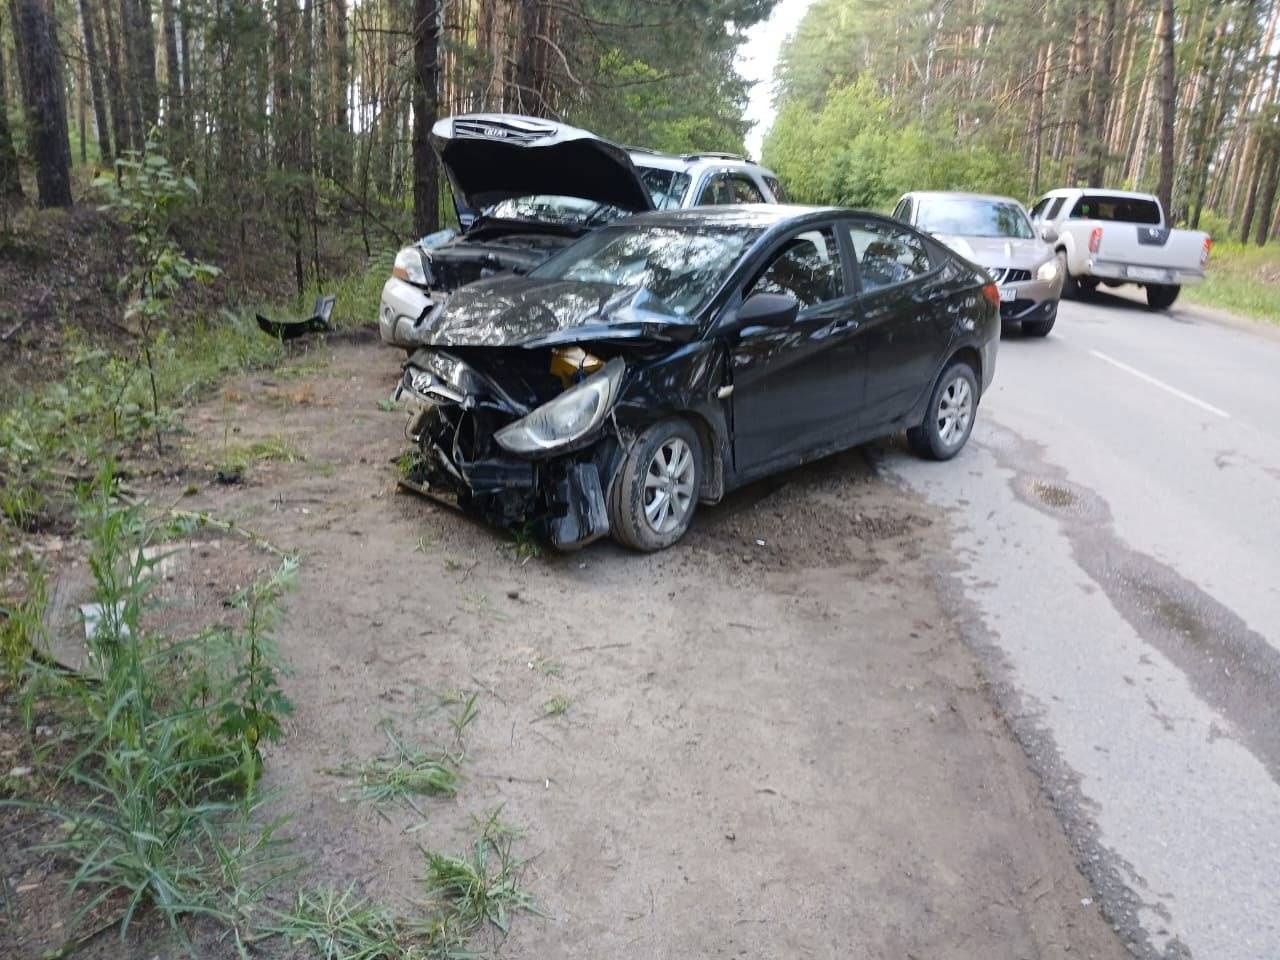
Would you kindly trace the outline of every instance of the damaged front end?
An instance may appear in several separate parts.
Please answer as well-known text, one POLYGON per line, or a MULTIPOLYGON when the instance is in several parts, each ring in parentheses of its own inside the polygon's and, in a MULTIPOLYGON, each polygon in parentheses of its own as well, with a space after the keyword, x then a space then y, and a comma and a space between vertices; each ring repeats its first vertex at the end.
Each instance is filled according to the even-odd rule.
POLYGON ((395 397, 415 410, 407 432, 417 451, 404 485, 509 529, 531 531, 563 550, 582 545, 609 534, 607 493, 621 457, 621 436, 611 415, 626 367, 620 356, 607 361, 577 347, 417 349, 406 364, 395 397))

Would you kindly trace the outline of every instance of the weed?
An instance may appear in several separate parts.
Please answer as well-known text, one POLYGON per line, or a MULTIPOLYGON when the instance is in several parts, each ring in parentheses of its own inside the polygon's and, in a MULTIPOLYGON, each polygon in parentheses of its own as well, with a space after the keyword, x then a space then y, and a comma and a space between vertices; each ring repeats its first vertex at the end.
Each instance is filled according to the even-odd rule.
POLYGON ((563 695, 556 695, 548 700, 543 704, 541 717, 546 718, 557 717, 566 714, 571 705, 571 700, 567 697, 563 695))
POLYGON ((419 536, 416 543, 414 551, 426 554, 430 552, 430 548, 434 546, 434 542, 425 536, 419 536))
POLYGON ((277 824, 253 827, 259 805, 252 798, 261 763, 259 743, 280 733, 279 715, 289 708, 275 682, 266 636, 275 604, 293 569, 286 563, 268 583, 251 589, 243 598, 248 628, 208 631, 190 640, 176 641, 149 628, 143 614, 149 608, 156 558, 143 549, 150 535, 137 509, 116 504, 109 467, 86 497, 82 521, 91 546, 89 562, 95 585, 94 598, 102 612, 88 638, 89 655, 86 676, 33 667, 27 694, 41 690, 67 698, 67 724, 79 749, 58 776, 80 788, 63 803, 29 804, 64 823, 65 831, 45 848, 74 862, 69 891, 85 895, 76 922, 98 909, 111 909, 125 932, 139 909, 151 906, 175 929, 183 916, 207 916, 240 931, 245 912, 283 868, 283 846, 274 836, 277 824))
POLYGON ((21 599, 8 604, 0 603, 0 669, 3 675, 16 685, 33 652, 44 649, 45 643, 44 615, 47 603, 47 588, 42 569, 32 560, 28 559, 26 565, 25 587, 21 599))
POLYGON ((292 910, 286 914, 277 914, 277 921, 266 928, 266 932, 282 935, 295 945, 309 945, 317 955, 325 960, 410 960, 432 956, 447 956, 464 945, 461 936, 444 921, 428 922, 407 920, 397 916, 385 907, 362 897, 351 886, 342 891, 323 889, 312 892, 299 890, 292 910))
POLYGON ((523 838, 525 830, 505 820, 502 816, 504 805, 498 805, 482 817, 473 814, 472 820, 483 840, 487 842, 495 849, 514 840, 523 838))
POLYGON ((420 482, 425 478, 428 468, 428 462, 424 455, 417 448, 404 451, 396 460, 397 475, 402 479, 414 482, 420 482))
POLYGON ((540 557, 543 551, 542 545, 536 534, 534 524, 527 522, 522 526, 511 530, 512 539, 511 548, 517 560, 523 562, 540 557))
POLYGON ((388 399, 382 399, 377 401, 377 407, 379 411, 387 413, 395 412, 397 410, 398 406, 395 401, 388 399))
POLYGON ((280 462, 291 463, 300 462, 306 459, 302 452, 291 442, 282 436, 276 435, 243 444, 229 444, 224 441, 219 460, 215 467, 216 474, 222 482, 237 482, 253 464, 265 462, 280 462))
POLYGON ((1271 244, 1261 247, 1230 242, 1220 242, 1215 244, 1204 283, 1183 288, 1183 295, 1189 300, 1240 313, 1265 322, 1280 323, 1280 246, 1271 244))
POLYGON ((370 803, 402 802, 422 816, 414 801, 414 796, 455 797, 461 781, 460 768, 461 756, 442 751, 428 751, 410 748, 399 738, 389 723, 383 728, 392 748, 388 753, 358 764, 347 764, 329 771, 336 775, 351 778, 357 782, 361 799, 370 803))
POLYGON ((461 932, 472 933, 490 924, 504 934, 508 931, 510 914, 517 911, 538 912, 531 894, 521 886, 518 875, 522 865, 512 859, 509 841, 494 842, 489 838, 481 837, 474 844, 470 857, 453 856, 426 851, 427 868, 425 880, 431 900, 441 905, 456 922, 461 932), (497 860, 496 865, 489 862, 491 853, 497 860))
POLYGON ((478 694, 472 693, 463 701, 457 714, 450 719, 455 735, 455 745, 461 750, 463 735, 466 729, 475 719, 479 711, 477 705, 478 694))

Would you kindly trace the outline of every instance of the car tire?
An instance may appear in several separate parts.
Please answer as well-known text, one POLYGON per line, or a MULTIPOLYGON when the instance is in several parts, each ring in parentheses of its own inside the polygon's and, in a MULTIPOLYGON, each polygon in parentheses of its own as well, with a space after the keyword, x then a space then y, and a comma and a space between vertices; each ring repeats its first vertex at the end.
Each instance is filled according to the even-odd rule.
POLYGON ((700 440, 692 425, 682 418, 670 418, 651 425, 637 437, 624 457, 612 484, 608 503, 612 536, 621 544, 635 550, 649 552, 663 549, 677 542, 687 531, 697 507, 703 462, 700 440), (667 503, 667 509, 660 506, 664 495, 667 503))
POLYGON ((1180 290, 1180 285, 1153 285, 1146 286, 1146 296, 1149 307, 1154 310, 1165 310, 1172 306, 1179 296, 1180 290))
POLYGON ((1078 299, 1081 293, 1079 284, 1070 272, 1065 251, 1059 251, 1057 255, 1057 263, 1059 272, 1063 280, 1060 295, 1061 299, 1078 299))
POLYGON ((966 362, 959 360, 948 365, 939 378, 930 396, 923 424, 907 431, 908 442, 912 450, 921 457, 939 461, 949 460, 963 448, 972 430, 979 398, 977 379, 973 368, 966 362))
POLYGON ((1048 319, 1022 322, 1022 332, 1024 336, 1040 338, 1046 337, 1054 327, 1056 320, 1056 314, 1048 319))

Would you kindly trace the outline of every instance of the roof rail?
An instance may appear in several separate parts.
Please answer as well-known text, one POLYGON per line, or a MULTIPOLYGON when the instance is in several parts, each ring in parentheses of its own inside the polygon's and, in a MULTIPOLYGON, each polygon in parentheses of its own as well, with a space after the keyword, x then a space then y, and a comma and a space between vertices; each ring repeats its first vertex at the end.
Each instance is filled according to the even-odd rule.
POLYGON ((735 153, 715 151, 701 151, 683 154, 680 157, 685 160, 710 159, 720 159, 733 160, 745 162, 752 162, 749 158, 735 153))
POLYGON ((623 145, 623 149, 629 152, 638 153, 660 156, 670 156, 670 155, 649 147, 629 145, 623 145))

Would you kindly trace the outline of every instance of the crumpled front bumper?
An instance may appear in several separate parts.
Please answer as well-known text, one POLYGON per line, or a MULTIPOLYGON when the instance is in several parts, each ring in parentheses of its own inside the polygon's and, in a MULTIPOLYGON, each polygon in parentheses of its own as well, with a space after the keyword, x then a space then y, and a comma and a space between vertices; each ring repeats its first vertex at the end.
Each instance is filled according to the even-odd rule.
POLYGON ((558 457, 530 460, 507 453, 495 444, 484 444, 481 454, 469 457, 462 438, 475 429, 491 436, 490 423, 482 418, 493 415, 472 404, 451 385, 425 371, 408 365, 393 397, 414 411, 408 433, 420 453, 409 487, 421 493, 451 503, 494 524, 513 530, 533 529, 561 550, 575 549, 610 533, 607 504, 608 489, 620 461, 620 449, 614 437, 603 436, 592 446, 558 457))

